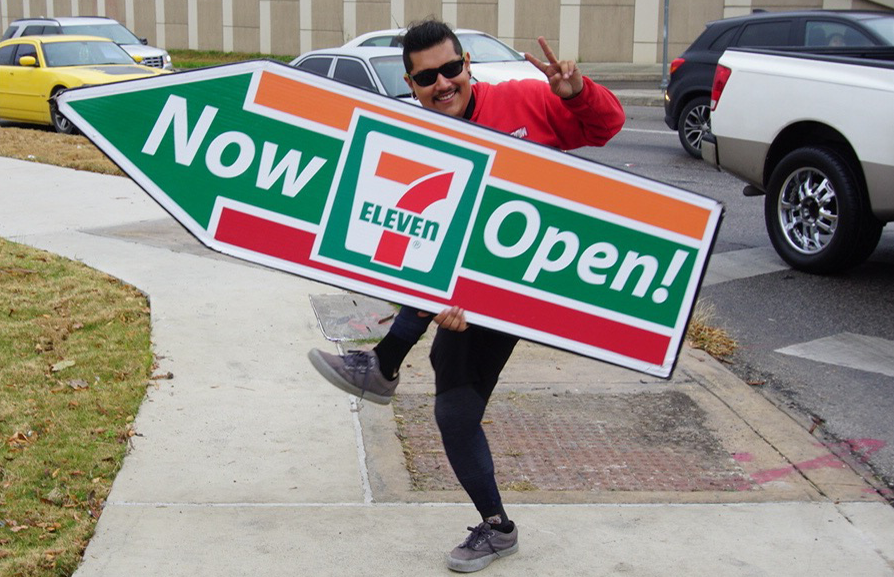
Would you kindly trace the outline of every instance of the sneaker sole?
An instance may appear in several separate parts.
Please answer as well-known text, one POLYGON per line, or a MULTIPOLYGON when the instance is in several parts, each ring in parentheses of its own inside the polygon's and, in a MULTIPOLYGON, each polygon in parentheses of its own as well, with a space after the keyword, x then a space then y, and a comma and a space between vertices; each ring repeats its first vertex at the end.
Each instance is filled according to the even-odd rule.
POLYGON ((311 350, 308 354, 308 358, 315 369, 330 383, 341 390, 362 399, 381 405, 387 405, 391 403, 392 397, 379 395, 359 388, 345 379, 336 371, 331 367, 317 350, 311 350))
POLYGON ((480 571, 488 566, 497 559, 509 556, 518 552, 518 543, 516 542, 513 546, 500 552, 476 559, 468 560, 455 560, 448 555, 447 560, 447 564, 449 569, 456 572, 467 573, 480 571))

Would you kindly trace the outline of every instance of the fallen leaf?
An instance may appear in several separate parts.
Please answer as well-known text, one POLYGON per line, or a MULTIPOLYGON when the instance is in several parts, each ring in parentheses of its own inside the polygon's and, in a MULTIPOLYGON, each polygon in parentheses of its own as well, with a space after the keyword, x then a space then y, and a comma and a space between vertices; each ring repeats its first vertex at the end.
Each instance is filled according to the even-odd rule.
POLYGON ((72 360, 64 360, 54 364, 51 368, 52 372, 58 372, 76 365, 76 362, 72 360))
POLYGON ((30 442, 34 440, 34 433, 27 435, 21 432, 16 432, 10 437, 5 442, 13 449, 22 448, 30 442))
POLYGON ((49 492, 46 496, 41 498, 41 501, 45 503, 57 506, 61 506, 64 500, 64 495, 62 491, 57 487, 49 492))
POLYGON ((81 379, 74 379, 67 382, 69 387, 75 390, 84 390, 90 387, 85 380, 81 379))

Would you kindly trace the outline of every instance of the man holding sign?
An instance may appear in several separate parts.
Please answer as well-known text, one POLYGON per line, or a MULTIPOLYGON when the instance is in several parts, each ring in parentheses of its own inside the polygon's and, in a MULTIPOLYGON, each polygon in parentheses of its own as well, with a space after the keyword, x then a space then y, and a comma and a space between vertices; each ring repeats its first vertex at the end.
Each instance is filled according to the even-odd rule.
MULTIPOLYGON (((402 361, 433 320, 440 325, 430 355, 435 374, 436 388, 435 414, 445 450, 455 474, 484 520, 447 556, 448 568, 462 572, 479 571, 496 559, 518 551, 518 529, 505 513, 494 475, 493 459, 480 423, 493 389, 519 338, 465 322, 464 310, 452 306, 435 316, 409 307, 403 307, 387 336, 371 351, 354 351, 344 356, 332 355, 315 349, 308 354, 313 364, 324 377, 342 390, 383 405, 390 402, 399 380, 398 370, 402 361)), ((525 58, 543 72, 548 81, 510 81, 495 85, 471 83, 470 54, 464 54, 457 38, 446 24, 433 19, 410 25, 403 39, 406 80, 413 94, 424 107, 529 140, 565 150, 588 146, 602 146, 620 130, 625 120, 622 107, 612 92, 583 76, 573 60, 558 60, 543 37, 539 39, 546 63, 527 53, 525 58)))

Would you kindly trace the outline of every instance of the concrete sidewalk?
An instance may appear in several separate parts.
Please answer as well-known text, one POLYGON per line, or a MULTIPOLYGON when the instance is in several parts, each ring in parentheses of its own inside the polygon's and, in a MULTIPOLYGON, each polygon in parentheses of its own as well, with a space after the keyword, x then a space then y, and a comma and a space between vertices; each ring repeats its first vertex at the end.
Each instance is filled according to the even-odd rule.
MULTIPOLYGON (((150 389, 135 423, 134 447, 116 481, 77 577, 297 575, 448 575, 443 555, 464 538, 466 526, 478 523, 474 509, 443 473, 442 456, 425 448, 432 431, 424 406, 433 388, 423 342, 404 366, 400 397, 391 408, 360 403, 322 381, 305 358, 310 347, 340 348, 323 336, 314 308, 321 295, 345 294, 331 287, 232 259, 203 248, 129 180, 0 158, 0 236, 76 259, 139 287, 149 295, 158 372, 174 374, 150 389)), ((520 527, 520 553, 487 568, 488 575, 685 575, 689 577, 894 575, 894 511, 863 480, 799 425, 705 354, 685 348, 673 379, 664 381, 535 345, 523 344, 506 371, 486 423, 502 471, 528 476, 508 481, 507 509, 520 527), (544 415, 572 418, 576 405, 596 414, 592 422, 548 421, 544 415), (508 418, 528 427, 508 430, 508 418)))

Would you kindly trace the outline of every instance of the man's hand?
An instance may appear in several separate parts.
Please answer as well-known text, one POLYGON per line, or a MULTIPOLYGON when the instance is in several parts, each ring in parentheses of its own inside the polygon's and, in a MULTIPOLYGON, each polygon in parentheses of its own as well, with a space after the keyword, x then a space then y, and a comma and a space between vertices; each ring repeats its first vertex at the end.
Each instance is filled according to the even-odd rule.
POLYGON ((465 318, 463 309, 453 306, 436 315, 433 320, 442 328, 459 332, 465 331, 468 327, 465 318))
POLYGON ((580 93, 583 88, 583 79, 580 71, 573 60, 558 60, 544 37, 540 36, 538 41, 549 64, 541 61, 529 53, 525 53, 525 58, 540 70, 547 76, 552 92, 564 99, 572 98, 580 93))

